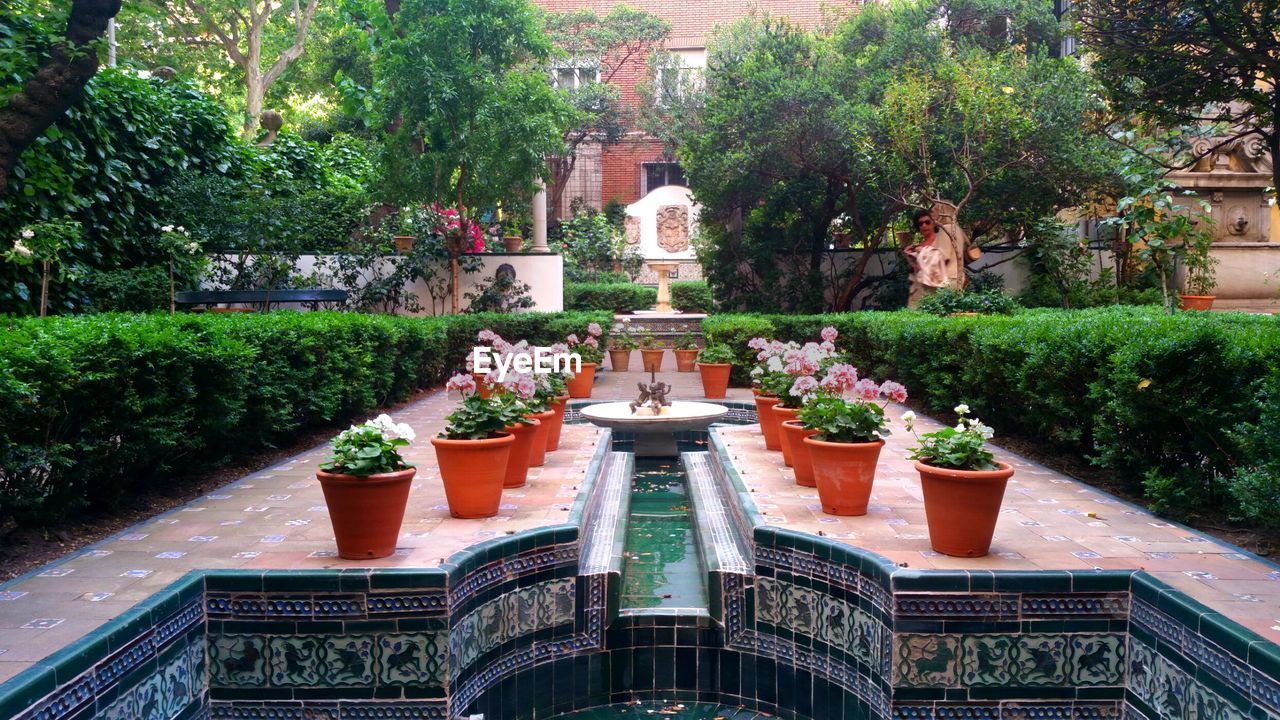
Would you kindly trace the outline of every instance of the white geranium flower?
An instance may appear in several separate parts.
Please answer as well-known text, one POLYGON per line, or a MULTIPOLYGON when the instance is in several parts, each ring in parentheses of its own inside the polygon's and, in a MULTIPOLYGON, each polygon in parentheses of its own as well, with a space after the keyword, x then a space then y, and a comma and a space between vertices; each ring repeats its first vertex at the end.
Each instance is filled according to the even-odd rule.
POLYGON ((915 413, 909 410, 904 412, 901 419, 905 424, 910 425, 914 423, 915 419, 915 413))
POLYGON ((395 425, 395 432, 398 437, 411 442, 415 441, 416 433, 407 423, 400 423, 395 425))
POLYGON ((166 233, 172 233, 174 230, 174 226, 170 225, 166 225, 161 227, 161 232, 166 233))
POLYGON ((32 251, 19 240, 15 242, 13 249, 17 253, 25 257, 29 257, 32 255, 32 251))
POLYGON ((34 239, 35 235, 34 231, 30 228, 23 230, 21 234, 22 238, 27 239, 34 239))
POLYGON ((964 415, 969 413, 971 408, 966 404, 960 404, 954 407, 954 412, 960 415, 964 415))

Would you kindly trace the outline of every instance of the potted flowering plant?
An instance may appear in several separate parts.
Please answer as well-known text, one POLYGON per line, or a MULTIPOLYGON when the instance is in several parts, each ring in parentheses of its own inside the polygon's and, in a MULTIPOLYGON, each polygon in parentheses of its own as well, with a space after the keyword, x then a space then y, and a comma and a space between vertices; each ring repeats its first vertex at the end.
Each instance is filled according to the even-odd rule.
POLYGON ((611 349, 609 351, 611 368, 615 371, 622 372, 628 371, 631 352, 639 346, 632 331, 630 318, 623 318, 621 330, 610 338, 611 349))
MULTIPOLYGON (((498 358, 513 352, 513 346, 496 333, 488 329, 483 329, 477 335, 477 346, 487 348, 490 359, 490 368, 496 367, 498 358)), ((476 385, 476 391, 483 398, 489 398, 492 392, 492 384, 487 373, 481 372, 472 367, 472 359, 468 356, 467 363, 467 368, 473 375, 476 385)))
POLYGON ((536 454, 540 460, 545 450, 545 429, 538 415, 540 411, 536 400, 536 383, 531 374, 513 374, 508 375, 506 379, 495 385, 489 401, 513 405, 515 412, 511 423, 502 429, 515 438, 508 455, 503 488, 515 488, 525 486, 528 471, 536 454))
POLYGON ((710 399, 720 399, 725 398, 733 362, 735 358, 733 351, 729 346, 719 343, 710 343, 699 353, 697 366, 700 373, 704 392, 704 397, 710 399))
POLYGON ((781 424, 795 419, 803 397, 790 392, 798 378, 817 376, 833 364, 837 357, 835 342, 839 332, 833 327, 826 327, 821 332, 821 343, 809 342, 802 346, 794 342, 784 343, 757 338, 750 341, 749 347, 758 350, 757 365, 752 371, 754 384, 758 391, 756 395, 757 414, 768 449, 782 451, 785 465, 794 466, 794 450, 788 436, 782 432, 781 424))
POLYGON ((832 219, 830 226, 830 230, 833 240, 833 244, 835 248, 846 248, 850 247, 852 238, 852 220, 848 214, 842 214, 832 219))
MULTIPOLYGON (((567 388, 567 379, 562 373, 548 373, 537 377, 546 383, 550 399, 548 403, 550 415, 543 424, 547 426, 546 452, 552 452, 558 449, 563 427, 563 423, 566 404, 570 397, 567 388)), ((551 346, 551 353, 558 353, 567 352, 567 346, 560 344, 551 346)))
POLYGON ((570 334, 566 340, 569 351, 578 354, 581 360, 581 370, 568 383, 568 390, 571 397, 576 398, 589 398, 598 365, 603 359, 603 352, 600 347, 598 338, 603 334, 600 325, 596 323, 589 323, 585 338, 580 341, 576 334, 570 334))
POLYGON ((359 426, 352 426, 338 435, 332 442, 333 457, 320 465, 316 473, 326 500, 340 558, 369 559, 389 556, 394 552, 415 470, 400 454, 399 450, 414 441, 415 433, 407 424, 395 423, 384 414, 359 426))
POLYGON ((432 439, 451 514, 459 518, 477 518, 490 517, 497 514, 509 456, 515 439, 505 428, 518 423, 523 409, 520 405, 498 397, 483 398, 477 393, 475 379, 470 374, 459 374, 451 378, 445 386, 448 391, 461 393, 461 402, 447 418, 444 432, 432 439))
MULTIPOLYGON (((969 416, 970 408, 962 403, 954 408, 959 418, 956 426, 917 436, 918 445, 909 455, 921 477, 926 517, 933 549, 943 554, 960 557, 979 557, 988 554, 1007 483, 1014 471, 1008 463, 996 460, 984 445, 993 435, 992 428, 969 416)), ((908 430, 915 434, 913 413, 909 411, 902 416, 908 430)))
POLYGON ((699 348, 695 337, 692 333, 686 332, 677 339, 673 350, 676 360, 678 372, 693 372, 695 368, 695 363, 699 352, 699 348))
POLYGON ((802 444, 807 450, 823 511, 834 515, 862 515, 866 513, 879 455, 884 443, 883 437, 890 434, 884 411, 885 405, 876 402, 884 397, 898 401, 906 400, 906 388, 890 380, 879 384, 867 378, 858 379, 856 368, 842 362, 830 367, 820 383, 811 378, 798 378, 796 392, 806 399, 796 418, 805 428, 816 431, 811 437, 803 437, 802 444))
POLYGON ((640 343, 642 359, 642 367, 645 372, 656 372, 660 370, 665 351, 661 346, 661 342, 655 338, 651 331, 646 330, 641 335, 640 343))

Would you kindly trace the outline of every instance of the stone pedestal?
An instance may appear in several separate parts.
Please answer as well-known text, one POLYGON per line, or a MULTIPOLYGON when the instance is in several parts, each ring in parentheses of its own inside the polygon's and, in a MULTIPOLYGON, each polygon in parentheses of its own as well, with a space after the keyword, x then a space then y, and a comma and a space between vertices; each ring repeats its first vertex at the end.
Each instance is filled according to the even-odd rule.
POLYGON ((654 310, 659 313, 671 313, 672 311, 669 283, 669 273, 680 264, 674 261, 650 261, 646 264, 656 274, 658 283, 657 301, 654 310))
POLYGON ((531 251, 542 253, 551 252, 547 242, 547 192, 543 181, 538 180, 532 202, 533 240, 531 251))

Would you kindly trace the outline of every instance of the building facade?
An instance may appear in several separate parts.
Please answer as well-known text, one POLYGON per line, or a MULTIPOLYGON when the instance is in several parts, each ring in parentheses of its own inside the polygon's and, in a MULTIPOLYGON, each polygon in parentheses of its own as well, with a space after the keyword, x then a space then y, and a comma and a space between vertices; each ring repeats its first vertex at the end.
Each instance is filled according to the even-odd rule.
MULTIPOLYGON (((667 184, 686 185, 684 177, 677 164, 664 156, 661 143, 633 127, 619 144, 605 146, 586 144, 579 149, 577 162, 555 212, 565 218, 574 199, 597 210, 612 199, 629 205, 656 188, 667 184)), ((826 20, 850 12, 860 4, 859 0, 627 0, 626 6, 652 13, 668 21, 672 27, 664 47, 679 58, 684 67, 695 73, 706 67, 706 46, 715 29, 753 13, 787 19, 807 29, 818 28, 826 20)), ((612 83, 619 88, 623 102, 632 108, 644 101, 637 90, 647 74, 647 57, 636 57, 627 62, 613 77, 612 83)), ((587 9, 603 16, 619 3, 615 0, 534 0, 535 4, 550 12, 566 12, 587 9)), ((575 68, 558 68, 555 74, 557 83, 579 82, 575 68)))

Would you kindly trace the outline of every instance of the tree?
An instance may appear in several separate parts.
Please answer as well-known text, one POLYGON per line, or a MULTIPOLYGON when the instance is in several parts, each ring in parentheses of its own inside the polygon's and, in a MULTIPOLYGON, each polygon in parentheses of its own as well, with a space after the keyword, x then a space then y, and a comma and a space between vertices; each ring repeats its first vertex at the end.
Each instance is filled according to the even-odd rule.
MULTIPOLYGON (((63 39, 52 44, 40 64, 17 92, 9 96, 0 111, 0 196, 7 191, 9 174, 18 162, 22 152, 61 118, 80 98, 85 85, 97 71, 98 59, 94 42, 104 35, 109 20, 119 12, 122 0, 73 0, 63 39)), ((24 5, 17 5, 8 12, 21 11, 24 5)))
POLYGON ((552 49, 533 7, 525 0, 407 0, 397 6, 395 0, 388 0, 388 21, 380 26, 375 68, 385 122, 392 129, 383 151, 388 197, 406 204, 433 203, 457 208, 459 225, 445 237, 450 259, 453 312, 459 311, 458 260, 470 245, 468 230, 483 210, 512 195, 528 194, 545 169, 545 158, 562 150, 564 130, 577 118, 567 100, 552 87, 545 64, 552 49))
POLYGON ((245 92, 245 107, 242 137, 248 139, 256 132, 255 127, 262 112, 265 95, 288 68, 303 54, 308 31, 317 11, 319 0, 307 0, 305 7, 297 0, 161 0, 164 13, 173 30, 182 41, 192 45, 215 44, 242 73, 245 92), (272 48, 272 34, 282 33, 288 36, 282 47, 272 48), (274 61, 266 56, 275 51, 274 61))
MULTIPOLYGON (((1050 59, 1037 33, 1005 34, 995 48, 990 33, 971 31, 972 21, 952 28, 939 19, 955 15, 960 3, 920 0, 887 6, 870 4, 828 37, 811 34, 781 21, 748 19, 717 35, 710 51, 704 93, 666 119, 704 218, 703 262, 726 305, 752 301, 744 293, 763 292, 762 303, 810 310, 823 305, 821 289, 832 221, 839 216, 860 252, 845 275, 829 280, 836 310, 844 310, 871 281, 866 270, 907 207, 926 207, 940 197, 959 202, 972 237, 981 238, 1001 229, 1013 232, 1056 209, 1074 204, 1105 178, 1105 142, 1091 122, 1100 109, 1087 74, 1073 59, 1050 59)), ((1005 12, 1006 2, 966 0, 964 7, 1005 12)))
POLYGON ((1084 43, 1094 57, 1093 66, 1118 114, 1135 114, 1169 127, 1215 123, 1227 128, 1226 138, 1199 153, 1201 157, 1228 143, 1245 140, 1266 148, 1272 157, 1273 187, 1280 187, 1280 109, 1280 40, 1274 30, 1280 26, 1280 0, 1078 0, 1075 12, 1084 43))
POLYGON ((633 119, 622 103, 619 89, 613 82, 618 73, 629 65, 639 64, 648 51, 666 38, 670 31, 670 23, 655 15, 618 4, 603 18, 591 10, 549 14, 547 18, 547 30, 561 54, 560 61, 567 71, 559 85, 577 111, 579 119, 564 134, 564 149, 549 159, 549 210, 552 220, 557 216, 565 189, 576 165, 579 147, 586 142, 597 142, 602 146, 618 144, 633 119))

